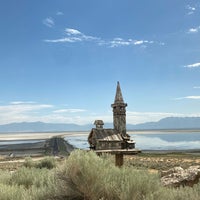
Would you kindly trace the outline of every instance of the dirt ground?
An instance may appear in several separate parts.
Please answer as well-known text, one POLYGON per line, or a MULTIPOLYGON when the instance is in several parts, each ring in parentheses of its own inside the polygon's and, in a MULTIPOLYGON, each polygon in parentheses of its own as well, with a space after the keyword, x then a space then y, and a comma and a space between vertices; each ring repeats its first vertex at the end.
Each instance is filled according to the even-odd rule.
MULTIPOLYGON (((176 166, 180 166, 184 168, 188 168, 189 166, 200 165, 200 157, 199 155, 179 154, 165 154, 159 155, 147 153, 141 153, 143 154, 132 156, 125 156, 124 161, 124 166, 129 166, 134 167, 140 169, 146 169, 151 173, 157 173, 160 171, 169 169, 176 166)), ((18 157, 14 158, 6 156, 0 156, 0 169, 3 170, 13 171, 22 166, 25 161, 26 157, 18 157)), ((31 156, 32 160, 36 162, 44 158, 46 156, 31 156)), ((55 158, 59 159, 59 156, 55 158)))
POLYGON ((162 154, 146 153, 142 153, 142 154, 134 156, 126 156, 125 159, 125 164, 130 166, 134 166, 134 167, 147 169, 160 171, 169 169, 178 166, 182 166, 180 167, 186 168, 190 166, 196 165, 200 165, 200 156, 197 152, 197 154, 191 153, 193 154, 183 153, 166 153, 162 154))

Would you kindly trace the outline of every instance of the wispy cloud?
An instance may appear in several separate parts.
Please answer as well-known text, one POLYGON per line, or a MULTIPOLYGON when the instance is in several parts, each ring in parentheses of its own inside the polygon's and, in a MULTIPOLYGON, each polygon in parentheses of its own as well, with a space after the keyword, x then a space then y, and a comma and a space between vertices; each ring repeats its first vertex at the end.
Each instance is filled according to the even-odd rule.
MULTIPOLYGON (((57 107, 52 105, 46 104, 31 103, 19 101, 20 102, 12 102, 6 105, 0 105, 0 124, 4 124, 16 122, 28 122, 39 121, 49 123, 64 123, 87 124, 91 124, 97 119, 102 119, 106 123, 113 123, 113 118, 112 113, 110 110, 101 114, 91 112, 91 113, 84 109, 76 108, 71 108, 65 109, 67 108, 54 109, 57 107)), ((127 111, 127 123, 135 124, 153 121, 157 121, 165 117, 191 117, 200 116, 200 113, 188 114, 181 113, 159 112, 137 112, 127 111)), ((200 96, 188 96, 180 98, 178 99, 200 99, 200 96)))
POLYGON ((85 35, 83 34, 79 31, 75 29, 67 28, 65 30, 66 34, 70 36, 73 35, 85 35))
POLYGON ((59 16, 60 15, 64 15, 64 13, 60 11, 59 11, 55 14, 59 16))
POLYGON ((188 99, 196 100, 200 100, 200 96, 184 96, 186 97, 181 97, 175 98, 175 100, 179 100, 188 99))
POLYGON ((200 86, 195 86, 192 88, 196 89, 200 89, 200 86))
POLYGON ((70 28, 66 28, 65 31, 66 37, 65 37, 58 39, 54 39, 50 40, 48 39, 44 40, 45 42, 58 43, 67 43, 67 42, 71 43, 80 42, 85 42, 94 41, 98 43, 100 40, 101 42, 100 38, 95 37, 87 35, 86 35, 78 30, 70 28))
POLYGON ((31 100, 28 104, 28 102, 17 101, 16 103, 15 101, 5 105, 1 105, 0 108, 0 124, 3 124, 15 122, 32 121, 37 112, 43 112, 43 110, 53 109, 53 105, 45 104, 41 104, 33 103, 31 100))
POLYGON ((162 112, 136 112, 128 111, 127 114, 127 123, 134 124, 136 124, 148 122, 152 122, 161 120, 162 118, 169 117, 199 117, 200 115, 200 113, 189 114, 181 113, 162 112))
POLYGON ((83 109, 61 109, 53 111, 55 113, 75 113, 84 112, 87 110, 83 109))
POLYGON ((200 26, 193 28, 191 28, 186 32, 190 34, 194 33, 198 33, 200 30, 200 26))
POLYGON ((8 112, 12 111, 14 113, 18 112, 17 113, 29 111, 40 110, 40 109, 51 108, 54 106, 52 105, 46 104, 42 104, 24 103, 12 102, 9 104, 4 106, 0 106, 0 112, 3 111, 8 111, 8 112))
POLYGON ((68 28, 66 28, 65 31, 66 36, 58 39, 48 39, 44 40, 45 42, 56 43, 64 43, 87 42, 92 42, 100 46, 106 46, 112 48, 126 46, 143 46, 155 44, 160 45, 164 45, 164 43, 148 40, 144 40, 130 39, 132 38, 127 39, 121 38, 107 39, 103 39, 95 36, 87 35, 76 29, 68 28))
POLYGON ((40 104, 36 102, 30 101, 13 101, 5 105, 0 105, 0 124, 5 124, 19 122, 28 122, 39 121, 49 123, 74 123, 78 124, 93 123, 93 119, 92 118, 93 116, 88 115, 88 113, 85 109, 75 108, 67 108, 69 109, 64 108, 56 109, 56 106, 48 104, 40 104), (84 113, 87 112, 86 114, 84 113))
POLYGON ((9 103, 13 105, 28 104, 35 104, 37 102, 31 101, 14 101, 12 102, 9 103))
POLYGON ((195 10, 196 12, 196 7, 189 5, 186 6, 187 14, 187 15, 191 15, 194 14, 195 10))
POLYGON ((52 28, 55 24, 54 19, 50 17, 47 17, 47 18, 43 20, 43 24, 47 26, 48 27, 52 28))
POLYGON ((195 64, 190 64, 183 67, 190 68, 196 68, 200 67, 200 63, 193 63, 195 64))
POLYGON ((114 38, 113 40, 107 41, 101 41, 103 42, 98 44, 101 45, 105 45, 111 47, 111 48, 125 46, 131 46, 144 45, 156 43, 154 41, 142 40, 125 39, 121 38, 114 38))
POLYGON ((159 112, 141 112, 127 111, 127 123, 135 124, 147 122, 153 121, 157 121, 161 119, 166 117, 179 116, 179 114, 175 113, 159 112))

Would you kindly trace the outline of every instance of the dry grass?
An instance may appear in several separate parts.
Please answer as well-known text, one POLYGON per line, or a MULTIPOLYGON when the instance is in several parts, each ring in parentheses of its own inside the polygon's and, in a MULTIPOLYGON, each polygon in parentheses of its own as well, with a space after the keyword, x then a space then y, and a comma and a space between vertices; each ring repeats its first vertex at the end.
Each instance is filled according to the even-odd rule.
POLYGON ((185 154, 161 154, 163 155, 157 154, 140 154, 142 155, 130 156, 126 156, 125 161, 125 163, 126 165, 135 167, 139 169, 148 169, 161 170, 165 170, 178 166, 180 166, 184 168, 187 168, 192 165, 196 165, 200 164, 200 157, 198 156, 191 155, 185 154))

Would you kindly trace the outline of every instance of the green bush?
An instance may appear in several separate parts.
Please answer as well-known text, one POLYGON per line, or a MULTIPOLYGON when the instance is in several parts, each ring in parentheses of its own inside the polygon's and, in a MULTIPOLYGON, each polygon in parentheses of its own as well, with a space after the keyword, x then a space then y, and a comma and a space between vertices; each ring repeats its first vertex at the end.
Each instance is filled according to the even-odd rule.
MULTIPOLYGON (((0 200, 51 200, 55 199, 53 197, 55 193, 56 187, 55 173, 55 169, 51 170, 50 170, 44 167, 48 166, 49 168, 49 165, 43 165, 41 166, 45 168, 39 169, 41 168, 35 168, 36 164, 33 164, 32 159, 28 158, 25 165, 27 167, 22 167, 17 170, 17 171, 10 173, 12 172, 6 171, 0 171, 0 200)), ((40 162, 37 163, 41 163, 41 160, 40 162)))
POLYGON ((23 164, 24 168, 25 167, 31 168, 35 166, 35 164, 31 157, 27 157, 26 156, 25 161, 23 164))
POLYGON ((9 171, 6 171, 0 170, 0 184, 9 184, 10 180, 10 179, 12 175, 9 171))
POLYGON ((49 185, 53 180, 54 182, 54 176, 53 172, 52 172, 47 169, 28 168, 23 167, 17 171, 13 173, 10 179, 10 184, 13 185, 18 185, 26 187, 24 188, 29 188, 34 185, 35 186, 39 188, 40 187, 49 185))
POLYGON ((43 159, 39 161, 35 162, 31 159, 33 158, 27 157, 25 160, 25 162, 23 164, 24 167, 30 168, 34 167, 37 168, 41 168, 54 169, 52 168, 56 167, 56 162, 54 158, 52 157, 46 157, 43 159))
POLYGON ((0 184, 0 199, 3 200, 29 200, 31 199, 26 193, 25 189, 23 187, 19 187, 14 185, 5 185, 1 183, 0 184))
POLYGON ((54 157, 47 157, 43 159, 37 163, 36 163, 35 167, 38 168, 44 168, 51 169, 55 167, 56 167, 56 163, 54 157))

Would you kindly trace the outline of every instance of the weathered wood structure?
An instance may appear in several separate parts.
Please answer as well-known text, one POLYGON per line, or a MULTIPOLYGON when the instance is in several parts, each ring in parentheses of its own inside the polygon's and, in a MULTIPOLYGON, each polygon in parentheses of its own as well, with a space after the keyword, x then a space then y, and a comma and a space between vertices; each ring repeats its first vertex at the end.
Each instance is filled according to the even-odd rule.
POLYGON ((108 153, 115 154, 116 158, 116 165, 120 167, 123 163, 123 155, 126 154, 136 154, 141 151, 135 149, 135 141, 133 141, 127 133, 126 130, 126 110, 127 104, 125 103, 124 102, 119 82, 117 84, 117 88, 114 102, 111 106, 113 109, 113 122, 114 128, 112 129, 104 129, 103 126, 104 124, 102 120, 97 120, 93 123, 96 125, 96 128, 92 128, 92 129, 88 137, 88 141, 90 145, 90 149, 94 150, 95 152, 99 154, 104 153, 108 153))

